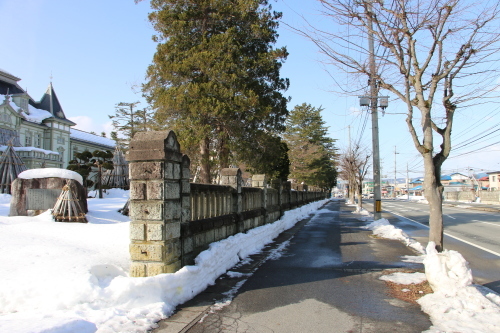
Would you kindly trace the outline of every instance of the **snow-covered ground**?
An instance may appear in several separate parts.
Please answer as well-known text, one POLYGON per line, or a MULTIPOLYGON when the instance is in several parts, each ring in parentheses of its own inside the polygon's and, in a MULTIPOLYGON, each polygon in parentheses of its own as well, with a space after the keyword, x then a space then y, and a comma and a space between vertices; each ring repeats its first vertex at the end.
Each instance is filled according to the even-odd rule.
POLYGON ((419 253, 423 254, 419 256, 401 258, 406 261, 423 262, 425 267, 425 275, 418 273, 396 273, 380 278, 400 284, 417 284, 427 280, 433 289, 433 293, 424 296, 418 300, 422 310, 429 315, 433 325, 427 332, 432 333, 456 332, 465 333, 487 333, 500 332, 500 295, 485 287, 472 284, 473 278, 467 262, 459 252, 451 250, 446 250, 439 254, 435 249, 435 243, 429 242, 425 251, 421 244, 408 236, 405 232, 391 225, 387 219, 374 220, 370 218, 371 214, 364 210, 360 219, 364 221, 374 221, 365 226, 378 236, 390 239, 396 239, 415 249, 419 253))
MULTIPOLYGON (((278 221, 212 244, 209 249, 198 255, 195 266, 186 266, 176 273, 144 278, 130 278, 128 274, 129 264, 129 218, 116 212, 128 199, 128 191, 111 190, 104 199, 89 199, 88 224, 53 222, 49 213, 33 217, 8 217, 11 195, 0 195, 0 332, 43 332, 47 333, 90 332, 142 332, 154 326, 155 322, 170 315, 176 306, 188 300, 214 282, 217 277, 251 254, 258 252, 277 235, 312 213, 319 213, 318 209, 325 201, 316 202, 288 212, 278 221)), ((435 292, 420 299, 423 310, 429 313, 434 325, 429 332, 500 332, 500 297, 487 289, 472 285, 470 271, 460 254, 450 250, 439 255, 430 244, 427 249, 428 254, 402 260, 424 261, 427 277, 435 292)), ((416 245, 403 232, 380 220, 373 223, 365 212, 364 220, 379 236, 399 239, 423 253, 423 248, 416 245)), ((399 276, 393 278, 401 283, 421 282, 422 276, 399 276)))
POLYGON ((88 223, 54 223, 49 212, 33 217, 8 217, 11 195, 0 194, 0 332, 19 333, 35 332, 58 333, 76 332, 80 333, 95 332, 143 332, 153 327, 155 322, 170 315, 176 306, 185 302, 214 282, 217 277, 224 273, 244 258, 259 251, 283 231, 290 228, 298 221, 317 211, 325 201, 315 202, 288 212, 277 222, 254 229, 244 234, 238 234, 213 244, 196 258, 196 265, 184 267, 176 273, 144 278, 129 278, 129 218, 116 212, 126 203, 128 192, 120 190, 111 190, 104 199, 88 199, 88 223))

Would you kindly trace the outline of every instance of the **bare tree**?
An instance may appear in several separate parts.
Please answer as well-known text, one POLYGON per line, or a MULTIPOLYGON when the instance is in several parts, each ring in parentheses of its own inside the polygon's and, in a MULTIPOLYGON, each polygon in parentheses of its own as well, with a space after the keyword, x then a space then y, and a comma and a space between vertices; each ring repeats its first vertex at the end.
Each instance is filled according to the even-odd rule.
POLYGON ((362 186, 368 170, 370 166, 369 163, 370 156, 365 150, 358 146, 356 146, 347 150, 341 155, 339 162, 340 174, 349 182, 349 200, 354 204, 354 197, 357 196, 357 209, 359 212, 362 208, 362 186))
POLYGON ((312 40, 332 63, 348 74, 367 75, 376 79, 378 89, 388 90, 407 106, 406 122, 414 144, 424 161, 424 194, 430 205, 430 229, 429 240, 435 242, 437 251, 443 251, 442 186, 440 180, 441 168, 451 151, 451 133, 454 115, 457 109, 470 107, 473 103, 484 102, 497 89, 498 56, 500 33, 498 27, 499 1, 476 2, 456 0, 390 0, 386 1, 368 0, 319 0, 323 6, 323 13, 337 23, 335 31, 326 31, 312 28, 299 32, 312 40), (367 60, 370 53, 365 41, 367 33, 374 37, 376 45, 377 72, 372 74, 367 60), (414 112, 420 111, 420 125, 416 124, 414 112))

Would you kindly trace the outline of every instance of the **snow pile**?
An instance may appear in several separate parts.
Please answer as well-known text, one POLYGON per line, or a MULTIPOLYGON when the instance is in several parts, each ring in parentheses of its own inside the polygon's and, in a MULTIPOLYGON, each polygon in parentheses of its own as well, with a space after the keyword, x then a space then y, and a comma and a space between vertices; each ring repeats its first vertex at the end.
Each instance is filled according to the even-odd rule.
POLYGON ((429 314, 434 326, 427 332, 500 332, 500 297, 492 292, 483 295, 472 283, 472 274, 465 259, 458 252, 446 250, 441 253, 436 252, 434 242, 429 242, 427 249, 427 255, 424 263, 427 278, 434 292, 421 298, 418 302, 424 311, 429 314))
POLYGON ((381 280, 393 282, 399 284, 405 284, 403 285, 412 284, 419 284, 427 280, 425 273, 416 272, 412 273, 395 272, 395 273, 390 274, 381 276, 379 279, 381 280))
POLYGON ((157 321, 170 315, 177 306, 202 291, 241 259, 259 251, 280 233, 318 209, 326 200, 312 203, 288 212, 278 221, 251 230, 247 233, 234 235, 224 240, 214 243, 197 257, 195 265, 184 267, 176 273, 144 278, 132 278, 128 276, 129 264, 129 218, 116 212, 127 200, 129 192, 121 190, 110 190, 105 199, 88 199, 88 224, 53 222, 50 212, 34 217, 6 217, 9 209, 9 195, 0 195, 0 265, 2 269, 2 282, 0 286, 0 331, 9 333, 42 332, 60 333, 65 332, 143 332, 153 327, 157 321))
POLYGON ((70 170, 57 168, 41 168, 39 169, 32 169, 26 170, 22 172, 18 175, 18 178, 25 179, 48 178, 53 178, 51 177, 59 178, 72 179, 78 182, 83 185, 83 179, 81 175, 76 172, 70 170))
POLYGON ((408 236, 404 231, 400 229, 395 227, 386 219, 382 218, 369 224, 364 228, 372 230, 374 234, 378 236, 383 238, 399 240, 420 253, 425 254, 425 250, 421 244, 408 236))

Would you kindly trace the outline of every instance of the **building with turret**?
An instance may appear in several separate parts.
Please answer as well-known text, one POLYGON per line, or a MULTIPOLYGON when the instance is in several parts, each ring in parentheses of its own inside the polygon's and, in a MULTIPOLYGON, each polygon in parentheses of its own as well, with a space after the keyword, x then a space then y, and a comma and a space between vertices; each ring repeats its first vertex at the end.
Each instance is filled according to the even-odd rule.
POLYGON ((114 140, 71 128, 77 124, 67 119, 51 82, 40 100, 36 101, 24 90, 17 84, 21 79, 0 68, 0 152, 4 151, 10 143, 29 169, 45 167, 60 168, 66 168, 69 161, 73 158, 75 153, 87 150, 92 152, 96 150, 113 150, 115 146, 114 140))

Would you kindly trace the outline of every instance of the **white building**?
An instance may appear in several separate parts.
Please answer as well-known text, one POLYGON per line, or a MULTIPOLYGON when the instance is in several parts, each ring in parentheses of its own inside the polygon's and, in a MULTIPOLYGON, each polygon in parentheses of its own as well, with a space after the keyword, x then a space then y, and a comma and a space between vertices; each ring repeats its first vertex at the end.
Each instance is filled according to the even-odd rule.
POLYGON ((18 83, 21 79, 5 71, 0 68, 0 151, 4 151, 9 141, 29 169, 44 167, 66 168, 69 162, 77 152, 100 150, 113 150, 116 144, 113 140, 74 129, 75 123, 67 119, 55 93, 51 82, 45 93, 39 101, 35 101, 30 95, 20 87, 18 83))

